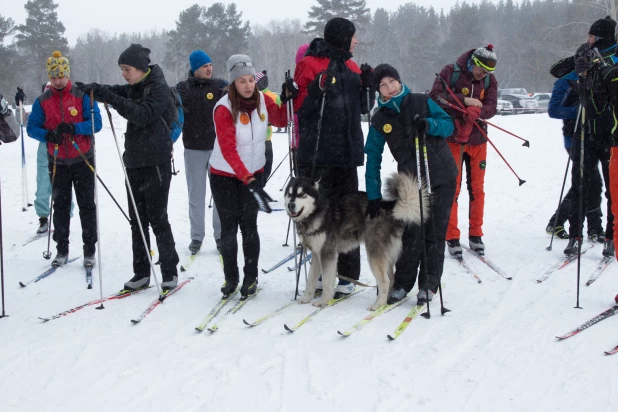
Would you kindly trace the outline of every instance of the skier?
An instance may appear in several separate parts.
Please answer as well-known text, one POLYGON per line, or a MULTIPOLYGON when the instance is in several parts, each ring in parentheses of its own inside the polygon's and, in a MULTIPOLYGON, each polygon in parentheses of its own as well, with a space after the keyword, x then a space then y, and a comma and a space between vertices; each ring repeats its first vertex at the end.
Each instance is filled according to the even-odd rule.
MULTIPOLYGON (((363 64, 360 70, 351 57, 358 42, 354 24, 349 20, 337 17, 328 21, 324 30, 324 39, 317 38, 312 41, 303 58, 296 66, 294 78, 299 88, 299 95, 294 101, 294 108, 298 115, 298 132, 302 137, 299 141, 298 151, 299 175, 321 180, 320 185, 326 196, 335 199, 344 194, 356 193, 358 189, 357 167, 362 166, 364 159, 363 153, 364 141, 360 116, 367 113, 374 101, 367 102, 367 90, 371 88, 372 68, 367 64, 363 64)), ((358 281, 360 273, 360 249, 357 248, 350 252, 338 256, 337 273, 358 281)), ((354 292, 354 284, 340 279, 335 291, 344 295, 354 292)))
POLYGON ((139 44, 132 44, 120 54, 118 61, 123 77, 128 84, 109 86, 94 83, 80 86, 80 90, 87 94, 93 89, 95 99, 111 104, 119 114, 128 121, 125 136, 125 150, 123 157, 126 170, 147 244, 145 249, 136 214, 128 192, 129 212, 131 222, 134 276, 123 285, 125 290, 135 290, 146 287, 150 284, 150 249, 149 229, 151 225, 156 238, 159 253, 163 281, 161 287, 164 293, 175 288, 177 284, 177 265, 179 260, 167 212, 169 191, 172 175, 172 167, 171 163, 173 143, 169 132, 174 118, 176 109, 173 103, 170 89, 166 82, 162 69, 156 64, 150 65, 150 49, 143 47, 139 44))
POLYGON ((17 109, 19 109, 20 104, 23 105, 25 104, 26 96, 22 88, 21 87, 17 87, 17 92, 15 96, 15 104, 17 109))
MULTIPOLYGON (((195 255, 201 248, 205 235, 205 221, 206 181, 209 162, 214 145, 215 135, 213 116, 213 109, 220 98, 226 93, 227 81, 213 77, 213 70, 211 58, 202 50, 195 50, 189 55, 190 68, 187 80, 178 83, 176 87, 182 99, 183 105, 186 109, 183 130, 183 137, 185 168, 189 201, 189 213, 191 242, 188 249, 195 255)), ((213 210, 213 229, 216 248, 220 252, 221 228, 216 206, 213 210)))
MULTIPOLYGON (((614 35, 616 22, 608 16, 594 22, 589 30, 587 47, 582 48, 577 55, 566 58, 553 65, 550 72, 554 77, 561 78, 575 71, 577 75, 586 74, 585 121, 583 187, 584 191, 583 202, 583 210, 588 210, 588 200, 590 199, 591 181, 595 173, 592 169, 598 169, 597 163, 600 162, 606 191, 607 203, 607 220, 604 245, 602 253, 605 256, 615 256, 612 204, 610 195, 610 151, 612 143, 611 139, 615 122, 612 107, 608 102, 608 93, 612 93, 613 87, 606 80, 612 76, 608 71, 618 60, 613 53, 616 47, 614 35), (600 52, 603 62, 596 56, 596 51, 600 52)), ((579 207, 572 207, 569 216, 569 243, 563 252, 567 255, 576 255, 578 250, 579 207)), ((580 139, 575 138, 575 146, 571 148, 571 155, 574 166, 571 177, 571 184, 579 193, 580 181, 580 139)))
MULTIPOLYGON (((272 133, 272 126, 269 124, 267 131, 267 136, 265 144, 265 151, 266 163, 264 168, 264 172, 262 176, 264 180, 263 185, 264 187, 271 173, 273 161, 272 133)), ((263 70, 262 72, 257 72, 255 78, 258 90, 270 98, 279 106, 281 105, 281 98, 276 94, 268 89, 268 80, 267 71, 263 70)))
MULTIPOLYGON (((397 162, 399 172, 417 176, 417 162, 414 138, 426 133, 428 161, 432 195, 430 201, 432 214, 426 224, 425 239, 420 238, 418 227, 406 226, 402 239, 402 251, 396 264, 395 279, 389 302, 391 304, 401 300, 409 293, 415 284, 418 270, 427 267, 428 282, 422 274, 419 281, 418 304, 431 301, 439 286, 443 268, 446 230, 454 195, 458 170, 445 138, 451 135, 454 129, 453 123, 449 115, 424 93, 412 93, 406 85, 402 83, 398 71, 388 64, 380 64, 375 68, 372 83, 379 93, 378 110, 371 119, 371 124, 364 151, 367 155, 365 178, 367 195, 369 200, 366 213, 372 219, 379 215, 382 201, 380 172, 384 147, 386 143, 397 162), (427 261, 422 261, 424 246, 427 250, 427 261), (427 285, 429 290, 429 297, 426 293, 427 285)), ((422 176, 425 180, 425 164, 420 158, 422 176)))
MULTIPOLYGON (((215 128, 217 136, 210 162, 211 188, 221 221, 221 254, 223 261, 225 280, 221 290, 225 298, 235 291, 239 282, 239 271, 237 263, 237 232, 239 226, 243 237, 244 275, 240 293, 245 298, 256 293, 258 281, 258 263, 260 251, 260 241, 257 226, 257 215, 259 209, 266 212, 271 212, 268 202, 272 200, 263 189, 262 175, 265 163, 265 145, 268 123, 283 127, 287 120, 286 108, 278 105, 256 89, 254 64, 248 55, 232 55, 227 62, 230 84, 228 94, 220 99, 215 107, 214 116, 215 128)), ((294 85, 289 84, 290 92, 295 93, 294 85)))
POLYGON ((9 107, 8 103, 2 94, 0 94, 0 141, 3 143, 10 143, 15 141, 18 139, 20 127, 12 111, 9 107))
MULTIPOLYGON (((487 143, 481 132, 474 125, 478 118, 491 119, 496 113, 498 83, 493 74, 497 63, 497 57, 492 45, 467 51, 458 58, 455 64, 450 64, 444 67, 439 75, 466 107, 467 115, 453 109, 445 108, 454 120, 455 132, 447 140, 459 171, 454 198, 446 235, 449 253, 454 256, 460 256, 462 251, 458 226, 458 197, 460 192, 464 165, 466 169, 467 184, 470 195, 469 232, 469 244, 471 249, 480 254, 484 254, 485 246, 482 240, 483 233, 482 229, 484 213, 484 180, 486 167, 487 143)), ((457 106, 458 102, 447 93, 440 79, 436 79, 429 95, 436 100, 442 98, 457 106)), ((487 133, 486 124, 480 123, 481 128, 487 133)))
MULTIPOLYGON (((573 72, 554 83, 548 108, 549 117, 563 120, 563 129, 564 145, 569 156, 574 132, 577 139, 579 133, 574 130, 577 120, 579 101, 579 91, 577 85, 577 75, 573 72)), ((588 205, 586 216, 589 240, 602 243, 605 241, 605 232, 602 225, 601 199, 602 187, 602 182, 598 166, 591 169, 590 185, 588 205)), ((550 219, 546 228, 548 234, 553 233, 561 239, 568 239, 568 234, 563 227, 567 220, 572 207, 577 207, 578 188, 572 186, 564 197, 559 209, 559 214, 557 222, 555 213, 550 219)))
POLYGON ((95 177, 90 167, 94 161, 94 154, 92 142, 92 121, 96 133, 102 129, 102 122, 97 102, 90 102, 90 98, 71 84, 69 60, 56 50, 47 60, 47 72, 52 87, 38 97, 33 104, 27 127, 27 132, 29 136, 41 142, 46 142, 49 174, 52 183, 53 223, 55 230, 53 238, 56 243, 57 253, 50 265, 57 267, 62 266, 67 262, 69 254, 69 234, 72 193, 74 189, 79 208, 82 229, 83 251, 83 267, 91 268, 96 264, 95 255, 97 238, 96 223, 96 208, 94 196, 95 177), (94 107, 94 118, 91 118, 91 103, 94 107))

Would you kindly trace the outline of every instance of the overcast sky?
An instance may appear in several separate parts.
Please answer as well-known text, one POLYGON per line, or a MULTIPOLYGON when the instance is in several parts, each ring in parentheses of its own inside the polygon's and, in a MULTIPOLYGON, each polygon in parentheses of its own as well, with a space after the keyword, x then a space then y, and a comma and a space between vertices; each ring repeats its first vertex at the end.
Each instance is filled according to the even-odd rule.
MULTIPOLYGON (((98 28, 111 33, 134 32, 141 32, 156 28, 170 30, 176 27, 175 23, 181 11, 196 3, 207 6, 217 1, 203 2, 192 0, 156 0, 148 2, 137 0, 107 0, 94 2, 85 0, 55 0, 59 6, 57 12, 66 29, 65 34, 72 46, 78 37, 93 28, 98 28)), ((319 4, 314 0, 234 0, 245 22, 266 24, 270 19, 298 18, 305 22, 310 6, 319 4)), ((24 24, 26 17, 25 5, 27 0, 2 0, 1 15, 13 18, 17 24, 24 24)), ((373 12, 376 8, 383 7, 390 11, 396 10, 398 6, 410 2, 406 0, 367 0, 367 5, 373 12)), ((432 5, 438 11, 443 8, 447 11, 455 4, 456 0, 414 0, 416 4, 427 7, 432 5)), ((222 0, 226 5, 232 1, 222 0)))

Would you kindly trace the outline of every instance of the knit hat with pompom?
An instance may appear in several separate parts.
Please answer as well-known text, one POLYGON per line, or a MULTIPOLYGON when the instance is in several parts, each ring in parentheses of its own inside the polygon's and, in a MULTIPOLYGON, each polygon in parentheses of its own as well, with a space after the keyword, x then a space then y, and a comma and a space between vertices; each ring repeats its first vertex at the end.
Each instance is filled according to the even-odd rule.
POLYGON ((69 61, 66 57, 62 56, 61 51, 54 51, 51 57, 48 57, 46 61, 46 65, 48 76, 49 78, 58 77, 70 77, 70 72, 69 61))

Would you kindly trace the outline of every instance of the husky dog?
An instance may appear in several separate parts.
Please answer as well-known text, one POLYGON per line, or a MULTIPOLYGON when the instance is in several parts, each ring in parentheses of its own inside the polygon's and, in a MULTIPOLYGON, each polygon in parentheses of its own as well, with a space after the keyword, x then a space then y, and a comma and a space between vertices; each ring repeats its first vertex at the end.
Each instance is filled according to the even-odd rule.
MULTIPOLYGON (((322 274, 323 292, 322 296, 313 306, 323 306, 334 297, 338 255, 359 247, 360 243, 365 243, 370 267, 376 279, 378 291, 377 301, 367 309, 375 310, 386 303, 393 283, 395 263, 401 252, 403 231, 406 224, 420 225, 421 219, 418 183, 416 178, 407 174, 394 173, 387 181, 380 215, 372 219, 366 216, 367 196, 365 192, 341 196, 339 199, 327 199, 321 194, 319 183, 307 178, 293 178, 285 190, 285 205, 288 215, 294 220, 300 240, 313 254, 308 281, 300 303, 309 303, 314 296, 318 279, 322 274)), ((423 219, 428 219, 429 201, 426 189, 423 189, 423 219)))

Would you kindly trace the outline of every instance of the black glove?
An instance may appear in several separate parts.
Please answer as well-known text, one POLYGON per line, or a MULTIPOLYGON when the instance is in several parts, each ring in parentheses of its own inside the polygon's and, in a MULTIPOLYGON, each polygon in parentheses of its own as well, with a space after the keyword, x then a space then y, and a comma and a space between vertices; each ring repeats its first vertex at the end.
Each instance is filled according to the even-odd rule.
POLYGON ((49 130, 46 135, 45 138, 48 143, 57 144, 58 144, 62 143, 63 137, 54 130, 49 130))
POLYGON ((89 95, 90 91, 94 89, 99 85, 96 83, 85 84, 81 82, 76 82, 75 85, 77 88, 85 94, 89 95))
POLYGON ((376 217, 380 215, 381 205, 382 200, 380 197, 379 199, 369 200, 366 208, 366 212, 365 215, 370 217, 370 219, 374 219, 376 217))
POLYGON ((56 127, 55 132, 57 134, 61 136, 68 134, 72 136, 76 135, 75 134, 76 129, 74 124, 68 123, 61 123, 56 127))
POLYGON ((282 85, 282 92, 280 96, 281 102, 283 104, 287 103, 290 100, 294 99, 298 95, 299 91, 298 86, 293 78, 288 78, 282 85))
POLYGON ((575 57, 575 70, 578 76, 583 76, 591 69, 595 55, 594 51, 588 47, 580 51, 575 57))
POLYGON ((326 91, 336 83, 336 79, 332 73, 328 71, 323 71, 317 75, 315 79, 309 84, 308 89, 308 93, 313 97, 319 97, 322 93, 326 91))
POLYGON ((428 128, 427 121, 426 119, 422 118, 417 114, 414 119, 414 124, 419 134, 424 134, 428 128))
POLYGON ((371 89, 372 87, 373 68, 369 65, 369 64, 366 63, 362 64, 360 68, 361 72, 361 76, 360 74, 362 88, 366 89, 367 88, 371 89))
POLYGON ((267 213, 271 213, 272 211, 268 203, 274 201, 263 189, 260 183, 256 178, 247 184, 250 191, 255 198, 259 206, 262 211, 267 213))
POLYGON ((107 87, 104 87, 96 83, 85 84, 77 82, 76 85, 80 91, 81 91, 85 94, 90 94, 90 91, 93 91, 95 101, 105 102, 113 104, 115 98, 115 94, 110 91, 107 87))

